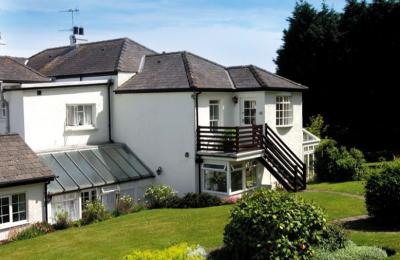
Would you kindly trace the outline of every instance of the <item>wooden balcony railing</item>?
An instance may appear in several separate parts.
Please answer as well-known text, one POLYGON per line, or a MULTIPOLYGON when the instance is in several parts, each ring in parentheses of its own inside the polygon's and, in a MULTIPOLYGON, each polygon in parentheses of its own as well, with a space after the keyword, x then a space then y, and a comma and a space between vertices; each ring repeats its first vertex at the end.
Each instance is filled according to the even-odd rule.
POLYGON ((198 126, 197 133, 197 150, 200 151, 220 152, 229 153, 235 153, 252 150, 258 149, 262 149, 262 141, 263 129, 262 125, 251 125, 253 126, 229 127, 218 127, 202 126, 198 126))

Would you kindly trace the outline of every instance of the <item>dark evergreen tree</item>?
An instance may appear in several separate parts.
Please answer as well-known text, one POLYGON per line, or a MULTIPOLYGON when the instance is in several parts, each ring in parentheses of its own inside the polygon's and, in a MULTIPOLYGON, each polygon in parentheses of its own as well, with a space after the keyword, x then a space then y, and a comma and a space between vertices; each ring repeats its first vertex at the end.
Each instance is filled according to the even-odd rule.
POLYGON ((328 135, 349 146, 357 146, 367 151, 374 151, 383 149, 400 150, 400 104, 397 90, 400 85, 397 79, 397 74, 400 70, 398 65, 400 56, 400 0, 376 0, 370 3, 364 1, 348 0, 344 9, 341 13, 335 11, 322 4, 322 8, 318 10, 306 2, 298 2, 289 20, 289 28, 284 31, 283 44, 279 50, 276 61, 278 74, 299 82, 311 88, 304 96, 304 118, 317 114, 322 114, 331 126, 328 135))

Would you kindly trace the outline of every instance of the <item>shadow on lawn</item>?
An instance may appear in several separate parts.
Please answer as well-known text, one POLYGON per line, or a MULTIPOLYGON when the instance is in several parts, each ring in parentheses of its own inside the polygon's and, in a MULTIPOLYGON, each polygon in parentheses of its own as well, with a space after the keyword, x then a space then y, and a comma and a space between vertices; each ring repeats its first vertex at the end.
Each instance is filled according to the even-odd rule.
POLYGON ((373 218, 366 218, 362 219, 350 220, 342 223, 342 226, 347 229, 358 231, 377 232, 399 232, 400 230, 400 226, 387 223, 384 223, 373 218))

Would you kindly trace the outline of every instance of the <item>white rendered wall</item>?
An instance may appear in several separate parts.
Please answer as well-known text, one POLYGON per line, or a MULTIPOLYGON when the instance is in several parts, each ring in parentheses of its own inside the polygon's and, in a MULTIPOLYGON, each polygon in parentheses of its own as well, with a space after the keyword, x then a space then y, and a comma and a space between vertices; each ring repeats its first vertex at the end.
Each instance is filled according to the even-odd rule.
MULTIPOLYGON (((302 94, 299 92, 259 91, 255 91, 251 92, 238 92, 234 93, 226 92, 211 92, 201 93, 199 96, 199 125, 209 126, 209 100, 219 100, 220 104, 220 126, 238 126, 242 125, 242 112, 243 100, 256 100, 256 108, 257 112, 256 119, 256 124, 263 124, 267 123, 282 139, 294 152, 303 161, 302 152, 302 143, 303 139, 302 132, 302 94), (289 127, 277 128, 276 125, 276 97, 282 95, 291 96, 293 107, 293 125, 289 127), (238 103, 234 104, 232 99, 235 95, 238 99, 238 103)), ((262 184, 273 185, 277 182, 273 176, 265 169, 262 178, 262 184)))
POLYGON ((301 160, 303 160, 302 156, 303 146, 302 148, 303 140, 303 135, 302 131, 303 127, 302 106, 302 92, 267 92, 265 98, 265 121, 282 139, 293 151, 301 160), (289 127, 276 127, 276 96, 284 96, 286 95, 291 96, 292 105, 293 109, 293 125, 289 127))
POLYGON ((192 93, 150 93, 134 94, 115 94, 113 126, 113 141, 125 143, 149 168, 155 172, 158 167, 162 167, 163 171, 161 175, 156 177, 155 182, 165 184, 171 186, 181 194, 188 192, 193 192, 197 190, 197 177, 195 171, 195 144, 194 99, 191 98, 192 93), (185 156, 186 152, 190 155, 187 159, 185 156))
MULTIPOLYGON (((32 184, 28 185, 16 186, 4 188, 0 188, 0 197, 5 195, 9 195, 21 193, 26 193, 27 211, 27 220, 24 224, 28 224, 45 221, 44 192, 45 191, 44 187, 44 183, 39 183, 37 184, 32 184)), ((0 241, 7 239, 9 231, 19 227, 3 228, 0 227, 0 241)))
POLYGON ((38 96, 36 90, 27 90, 23 91, 24 128, 25 141, 34 151, 60 148, 66 146, 104 143, 108 141, 108 115, 107 86, 84 86, 82 87, 47 89, 41 89, 42 94, 38 96), (94 119, 95 129, 91 130, 68 130, 66 127, 66 104, 94 104, 94 111, 95 115, 94 119))

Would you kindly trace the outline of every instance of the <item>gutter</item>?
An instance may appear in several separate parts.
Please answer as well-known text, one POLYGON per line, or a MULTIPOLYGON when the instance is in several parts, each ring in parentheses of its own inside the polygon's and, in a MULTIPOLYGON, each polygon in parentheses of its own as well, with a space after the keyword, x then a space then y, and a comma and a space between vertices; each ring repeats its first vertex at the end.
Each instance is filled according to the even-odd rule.
POLYGON ((111 143, 115 142, 112 140, 112 132, 111 115, 111 88, 114 83, 115 82, 111 79, 109 79, 108 82, 107 86, 107 90, 108 108, 108 129, 109 134, 108 138, 110 143, 111 143))

